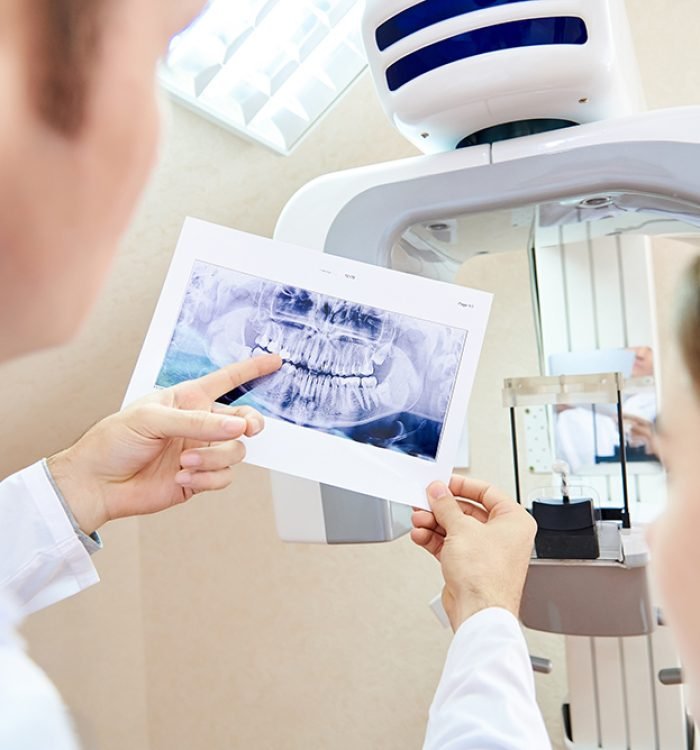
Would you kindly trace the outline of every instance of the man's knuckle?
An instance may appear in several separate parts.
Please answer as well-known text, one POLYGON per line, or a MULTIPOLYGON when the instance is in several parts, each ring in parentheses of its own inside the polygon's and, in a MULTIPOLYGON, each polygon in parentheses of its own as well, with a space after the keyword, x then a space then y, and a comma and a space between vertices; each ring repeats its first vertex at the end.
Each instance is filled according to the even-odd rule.
POLYGON ((242 462, 246 455, 246 448, 244 444, 237 440, 234 444, 234 448, 233 453, 234 459, 233 463, 237 463, 242 462))
POLYGON ((144 423, 152 422, 159 414, 160 410, 157 404, 147 403, 140 404, 133 407, 133 417, 137 420, 144 423))

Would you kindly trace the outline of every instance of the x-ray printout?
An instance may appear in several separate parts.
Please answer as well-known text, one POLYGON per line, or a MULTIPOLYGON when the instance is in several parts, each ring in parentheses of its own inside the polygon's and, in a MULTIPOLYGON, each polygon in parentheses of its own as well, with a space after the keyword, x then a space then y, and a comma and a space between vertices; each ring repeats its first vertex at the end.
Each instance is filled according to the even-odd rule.
POLYGON ((491 304, 490 294, 353 261, 243 233, 194 219, 186 220, 166 281, 125 399, 126 404, 152 391, 203 375, 230 363, 271 352, 280 354, 284 362, 280 371, 222 395, 220 402, 231 406, 251 405, 267 418, 264 432, 246 441, 248 463, 393 501, 426 507, 425 488, 434 479, 448 480, 454 463, 491 304))

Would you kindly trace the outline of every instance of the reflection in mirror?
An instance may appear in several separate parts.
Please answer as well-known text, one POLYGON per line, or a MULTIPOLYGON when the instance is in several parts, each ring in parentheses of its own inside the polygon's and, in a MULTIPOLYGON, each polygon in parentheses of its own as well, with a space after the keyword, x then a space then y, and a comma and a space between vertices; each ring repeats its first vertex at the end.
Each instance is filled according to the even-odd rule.
POLYGON ((655 428, 657 413, 657 400, 654 379, 653 351, 648 345, 626 349, 600 350, 588 353, 563 353, 550 356, 550 368, 553 375, 564 375, 621 372, 625 378, 626 389, 622 396, 623 431, 621 437, 616 404, 595 404, 571 406, 560 405, 554 408, 555 455, 557 459, 565 461, 573 474, 585 475, 618 473, 621 454, 621 442, 624 442, 628 473, 636 473, 640 464, 646 464, 646 469, 660 470, 655 438, 655 428))

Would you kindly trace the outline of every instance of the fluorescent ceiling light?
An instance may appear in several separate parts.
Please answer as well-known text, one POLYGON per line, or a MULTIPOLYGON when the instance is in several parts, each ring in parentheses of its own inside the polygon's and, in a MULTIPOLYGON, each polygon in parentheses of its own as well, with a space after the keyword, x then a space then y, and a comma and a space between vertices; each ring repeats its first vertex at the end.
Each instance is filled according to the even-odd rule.
POLYGON ((366 61, 360 30, 361 4, 355 0, 213 0, 203 15, 188 29, 173 39, 159 73, 160 82, 177 99, 187 106, 235 132, 253 139, 283 154, 288 154, 364 69, 366 61))

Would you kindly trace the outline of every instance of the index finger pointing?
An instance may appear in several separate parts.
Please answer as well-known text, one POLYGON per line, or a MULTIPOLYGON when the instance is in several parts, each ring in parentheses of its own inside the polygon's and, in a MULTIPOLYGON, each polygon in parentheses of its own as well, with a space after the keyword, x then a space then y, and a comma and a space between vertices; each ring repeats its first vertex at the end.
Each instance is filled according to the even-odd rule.
POLYGON ((206 375, 195 381, 212 402, 243 384, 277 371, 282 365, 282 360, 280 356, 275 354, 271 354, 249 359, 242 362, 229 365, 206 375))

